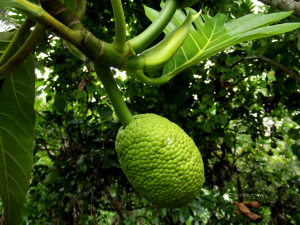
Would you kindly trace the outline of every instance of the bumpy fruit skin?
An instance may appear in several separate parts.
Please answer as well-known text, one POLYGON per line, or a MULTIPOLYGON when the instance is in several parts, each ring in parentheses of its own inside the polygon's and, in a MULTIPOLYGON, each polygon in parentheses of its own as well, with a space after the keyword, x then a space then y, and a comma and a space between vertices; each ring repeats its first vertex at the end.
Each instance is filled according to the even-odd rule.
POLYGON ((121 127, 117 135, 116 142, 116 149, 122 169, 130 182, 137 191, 144 197, 158 207, 175 208, 181 207, 191 202, 199 193, 204 181, 204 169, 201 155, 193 140, 177 125, 162 117, 154 114, 141 114, 135 116, 133 121, 126 127, 121 127))
POLYGON ((184 8, 189 7, 193 5, 200 0, 181 0, 179 4, 179 8, 184 8))

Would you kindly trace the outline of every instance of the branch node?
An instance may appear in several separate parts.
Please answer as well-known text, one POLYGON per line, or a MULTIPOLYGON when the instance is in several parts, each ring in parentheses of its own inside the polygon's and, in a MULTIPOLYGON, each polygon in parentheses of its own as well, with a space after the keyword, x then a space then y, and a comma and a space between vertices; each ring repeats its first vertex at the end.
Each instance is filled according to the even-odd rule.
POLYGON ((100 55, 96 57, 96 59, 92 61, 94 63, 99 57, 103 55, 104 42, 103 40, 101 47, 101 51, 100 55))
POLYGON ((126 43, 128 47, 129 50, 128 51, 127 55, 126 55, 118 69, 121 69, 123 65, 127 59, 130 54, 131 50, 130 52, 130 47, 128 43, 126 43))

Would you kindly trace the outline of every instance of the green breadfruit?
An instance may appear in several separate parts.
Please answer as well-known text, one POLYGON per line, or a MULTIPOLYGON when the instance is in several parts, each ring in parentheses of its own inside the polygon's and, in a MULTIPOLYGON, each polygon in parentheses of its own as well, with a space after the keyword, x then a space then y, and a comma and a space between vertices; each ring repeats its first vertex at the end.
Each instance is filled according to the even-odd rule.
POLYGON ((120 128, 116 140, 116 149, 122 169, 127 177, 129 181, 138 192, 149 201, 159 207, 176 208, 182 207, 192 201, 199 193, 204 181, 204 169, 201 155, 193 140, 177 125, 162 117, 154 114, 143 114, 134 116, 134 120, 130 122, 128 126, 120 128))

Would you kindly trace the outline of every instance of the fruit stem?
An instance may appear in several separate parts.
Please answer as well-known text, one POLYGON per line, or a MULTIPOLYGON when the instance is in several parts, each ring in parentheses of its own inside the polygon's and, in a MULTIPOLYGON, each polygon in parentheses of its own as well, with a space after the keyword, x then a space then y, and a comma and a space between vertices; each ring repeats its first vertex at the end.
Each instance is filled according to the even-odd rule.
POLYGON ((101 81, 112 103, 114 109, 118 118, 124 127, 126 127, 133 119, 133 117, 126 104, 125 103, 123 98, 118 87, 111 71, 110 67, 99 66, 99 65, 94 64, 94 69, 97 75, 101 81))

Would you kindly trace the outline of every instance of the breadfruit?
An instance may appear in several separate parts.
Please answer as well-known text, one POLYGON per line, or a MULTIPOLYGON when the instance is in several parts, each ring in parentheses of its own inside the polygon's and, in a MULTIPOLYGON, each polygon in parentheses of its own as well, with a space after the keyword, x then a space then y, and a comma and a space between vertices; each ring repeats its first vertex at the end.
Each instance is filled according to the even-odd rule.
POLYGON ((116 149, 121 167, 123 171, 134 188, 144 197, 158 207, 177 208, 184 206, 194 200, 199 193, 204 181, 204 169, 201 155, 197 147, 194 142, 179 126, 165 118, 154 114, 142 114, 134 116, 134 120, 125 127, 121 127, 117 134, 116 143, 116 149))

